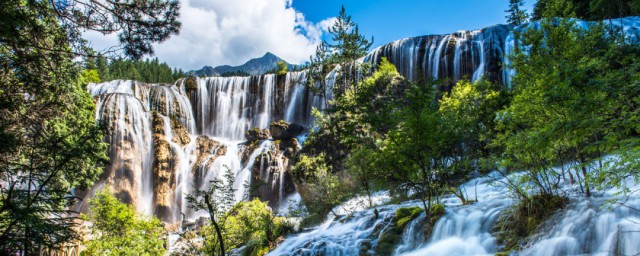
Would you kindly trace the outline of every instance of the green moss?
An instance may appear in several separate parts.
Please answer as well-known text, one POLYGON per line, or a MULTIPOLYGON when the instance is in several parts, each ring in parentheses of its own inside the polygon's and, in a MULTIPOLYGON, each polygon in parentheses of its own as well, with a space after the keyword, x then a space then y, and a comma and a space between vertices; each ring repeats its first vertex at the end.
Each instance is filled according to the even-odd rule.
POLYGON ((396 214, 393 220, 394 224, 398 227, 402 229, 404 229, 408 223, 416 218, 423 212, 423 209, 417 206, 413 206, 415 207, 404 208, 400 208, 396 210, 396 214))
POLYGON ((402 234, 403 230, 395 226, 392 226, 384 230, 379 239, 377 245, 375 249, 376 255, 392 255, 396 245, 400 241, 402 234))
POLYGON ((539 226, 558 210, 563 208, 568 202, 568 198, 555 195, 536 195, 521 201, 511 209, 504 211, 498 220, 496 225, 492 230, 499 243, 503 244, 505 252, 519 250, 520 245, 526 238, 535 233, 539 226))
POLYGON ((435 224, 439 218, 440 218, 446 213, 445 208, 442 204, 434 204, 431 208, 430 210, 431 214, 431 224, 435 224))

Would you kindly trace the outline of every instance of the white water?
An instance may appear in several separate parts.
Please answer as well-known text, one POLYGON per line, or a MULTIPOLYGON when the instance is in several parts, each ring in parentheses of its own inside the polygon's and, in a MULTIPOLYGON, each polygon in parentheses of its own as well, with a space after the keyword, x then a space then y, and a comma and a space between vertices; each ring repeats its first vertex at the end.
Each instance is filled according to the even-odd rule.
MULTIPOLYGON (((604 201, 624 199, 609 193, 600 194, 590 199, 575 195, 570 198, 570 204, 547 221, 541 231, 524 250, 515 254, 530 255, 610 255, 637 255, 640 251, 640 212, 631 208, 640 209, 640 197, 626 201, 625 205, 609 209, 604 201)), ((446 207, 446 214, 436 222, 431 237, 426 238, 422 236, 424 214, 407 224, 400 243, 395 248, 394 255, 492 255, 499 251, 500 247, 491 233, 492 228, 501 212, 515 203, 509 196, 511 192, 499 182, 492 182, 496 175, 472 180, 463 185, 469 199, 478 199, 477 203, 463 206, 458 198, 446 197, 441 201, 446 207)), ((331 214, 325 223, 311 231, 290 237, 268 255, 357 255, 365 244, 371 244, 374 249, 379 235, 376 230, 385 229, 389 224, 397 209, 401 207, 422 206, 419 202, 412 201, 394 205, 378 206, 379 216, 376 220, 372 209, 356 212, 351 215, 335 217, 331 214)), ((351 200, 340 207, 354 204, 351 200)), ((373 254, 373 250, 364 250, 368 254, 373 254)), ((566 183, 565 188, 572 187, 566 183)))
MULTIPOLYGON (((514 52, 516 45, 514 31, 522 31, 530 28, 539 30, 540 22, 531 22, 518 27, 503 25, 498 25, 471 31, 460 31, 445 35, 432 35, 400 39, 375 49, 365 57, 365 62, 378 63, 383 56, 396 66, 399 72, 405 77, 415 81, 421 71, 424 78, 449 78, 453 82, 466 78, 475 81, 481 78, 500 83, 506 87, 510 87, 515 71, 510 68, 512 62, 508 56, 514 52), (417 70, 418 66, 421 70, 417 70)), ((627 38, 629 43, 640 43, 640 17, 627 17, 620 19, 615 19, 605 22, 609 27, 620 28, 627 38)), ((587 28, 592 23, 576 20, 576 27, 587 28)))
MULTIPOLYGON (((201 215, 191 212, 187 207, 184 195, 194 193, 196 189, 206 190, 211 179, 223 180, 227 169, 231 170, 235 179, 234 185, 236 202, 247 198, 247 185, 251 179, 251 171, 257 156, 271 149, 271 141, 264 141, 251 155, 246 163, 242 163, 240 158, 244 148, 239 146, 246 130, 253 127, 267 128, 272 121, 283 119, 305 125, 311 124, 311 107, 321 108, 322 102, 304 86, 305 72, 292 72, 285 76, 284 86, 279 89, 276 75, 225 78, 217 77, 196 79, 198 86, 193 93, 185 88, 184 79, 174 85, 150 84, 119 80, 98 84, 89 84, 89 92, 99 101, 95 119, 105 121, 112 132, 109 141, 112 151, 112 161, 109 169, 114 173, 108 181, 118 193, 121 189, 130 194, 130 201, 141 213, 154 214, 154 203, 155 197, 152 166, 154 161, 151 111, 155 111, 162 119, 165 140, 170 144, 172 158, 170 169, 174 178, 172 216, 162 219, 167 222, 178 222, 184 212, 190 220, 201 215), (195 167, 198 135, 206 135, 221 144, 199 167, 195 167), (173 118, 185 126, 191 141, 185 145, 178 144, 170 123, 173 118), (217 152, 223 148, 227 151, 218 157, 217 152)), ((281 159, 276 171, 278 188, 274 188, 280 200, 284 200, 284 164, 281 159)), ((270 161, 260 161, 264 164, 270 161)))

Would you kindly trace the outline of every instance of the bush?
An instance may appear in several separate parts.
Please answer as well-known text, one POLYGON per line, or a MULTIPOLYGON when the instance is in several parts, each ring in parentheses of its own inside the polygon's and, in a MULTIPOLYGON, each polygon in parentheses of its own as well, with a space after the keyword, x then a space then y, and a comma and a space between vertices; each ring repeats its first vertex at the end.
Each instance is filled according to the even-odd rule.
POLYGON ((83 255, 165 255, 164 240, 162 237, 163 229, 162 223, 156 217, 145 217, 138 215, 132 206, 120 202, 106 189, 96 194, 94 198, 90 201, 90 208, 91 214, 82 218, 92 222, 91 232, 93 239, 85 242, 86 250, 81 253, 83 255))

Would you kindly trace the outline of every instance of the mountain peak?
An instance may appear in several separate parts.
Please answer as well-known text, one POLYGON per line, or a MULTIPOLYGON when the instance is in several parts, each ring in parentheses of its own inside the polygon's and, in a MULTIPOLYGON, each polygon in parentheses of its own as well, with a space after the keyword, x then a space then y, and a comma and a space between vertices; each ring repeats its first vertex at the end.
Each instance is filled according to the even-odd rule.
POLYGON ((209 66, 205 66, 199 70, 192 70, 187 73, 198 76, 224 76, 229 74, 233 74, 237 75, 239 74, 260 75, 277 68, 277 62, 284 61, 291 70, 294 66, 288 63, 280 58, 274 54, 270 52, 266 52, 262 57, 254 58, 239 66, 235 66, 223 65, 213 68, 209 66))
POLYGON ((266 52, 263 56, 262 58, 271 57, 280 58, 278 57, 274 54, 270 52, 266 52))

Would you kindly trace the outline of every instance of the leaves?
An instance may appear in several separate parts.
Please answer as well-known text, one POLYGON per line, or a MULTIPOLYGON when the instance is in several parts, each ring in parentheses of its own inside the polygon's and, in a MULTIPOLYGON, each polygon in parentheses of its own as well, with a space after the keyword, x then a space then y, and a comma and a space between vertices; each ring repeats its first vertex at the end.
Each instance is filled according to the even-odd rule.
POLYGON ((108 189, 97 193, 94 198, 90 201, 90 208, 91 214, 83 218, 92 222, 91 231, 93 239, 85 242, 86 248, 81 255, 164 255, 166 251, 164 248, 164 241, 162 234, 164 230, 161 221, 154 217, 144 217, 138 215, 132 206, 119 202, 108 189))

